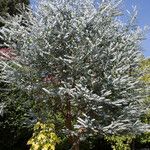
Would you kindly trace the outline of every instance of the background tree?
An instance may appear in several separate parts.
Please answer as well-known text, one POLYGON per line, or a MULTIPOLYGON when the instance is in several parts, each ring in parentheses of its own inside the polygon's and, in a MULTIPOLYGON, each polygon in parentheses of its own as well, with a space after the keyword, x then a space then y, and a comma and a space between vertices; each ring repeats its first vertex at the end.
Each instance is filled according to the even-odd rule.
MULTIPOLYGON (((140 79, 146 86, 146 87, 143 92, 147 95, 146 99, 145 100, 145 105, 148 106, 149 106, 150 102, 150 59, 148 58, 146 58, 142 60, 140 64, 140 71, 143 72, 141 77, 140 79)), ((141 137, 140 135, 140 140, 142 143, 146 143, 146 144, 150 143, 150 132, 145 132, 141 137)), ((143 116, 142 117, 142 121, 146 123, 150 124, 150 109, 148 109, 146 114, 143 116)))
MULTIPOLYGON (((8 83, 0 82, 0 131, 1 135, 0 144, 0 148, 1 150, 10 149, 24 149, 27 141, 31 134, 31 132, 28 126, 30 121, 27 111, 29 108, 29 103, 26 102, 26 94, 18 90, 17 88, 13 87, 13 90, 9 90, 9 89, 11 85, 8 83)), ((6 18, 6 16, 10 15, 10 17, 14 16, 22 12, 20 11, 23 10, 23 3, 28 6, 29 2, 28 0, 1 0, 0 3, 0 17, 2 17, 6 18)), ((0 45, 0 60, 4 59, 2 60, 8 61, 13 58, 16 56, 13 56, 11 50, 8 46, 4 46, 0 45)), ((0 28, 5 25, 0 18, 0 28)), ((0 65, 0 79, 3 71, 0 65)), ((1 44, 5 41, 1 39, 1 35, 0 38, 0 44, 1 44)))
POLYGON ((98 9, 94 8, 94 2, 87 0, 82 1, 78 0, 64 1, 60 3, 56 0, 52 1, 44 2, 40 5, 38 12, 34 16, 31 12, 13 18, 9 18, 0 32, 9 47, 13 49, 15 54, 18 58, 9 62, 0 61, 3 68, 2 80, 9 82, 17 86, 20 90, 25 91, 28 95, 34 99, 36 104, 35 111, 40 121, 45 121, 49 119, 55 124, 57 130, 60 121, 58 116, 62 117, 61 127, 57 134, 63 133, 67 134, 69 141, 72 145, 72 149, 79 149, 79 142, 81 138, 89 135, 89 133, 102 135, 115 134, 125 134, 129 133, 136 134, 143 132, 147 129, 148 125, 140 122, 141 114, 145 113, 145 109, 142 103, 145 96, 142 91, 144 85, 138 80, 140 76, 138 69, 138 63, 142 56, 139 45, 143 37, 143 33, 141 29, 133 24, 135 15, 129 20, 129 24, 124 24, 117 18, 122 14, 119 9, 120 0, 104 2, 104 0, 98 9), (23 17, 27 17, 26 22, 27 28, 23 27, 20 23, 23 17), (134 74, 131 73, 132 66, 134 74))

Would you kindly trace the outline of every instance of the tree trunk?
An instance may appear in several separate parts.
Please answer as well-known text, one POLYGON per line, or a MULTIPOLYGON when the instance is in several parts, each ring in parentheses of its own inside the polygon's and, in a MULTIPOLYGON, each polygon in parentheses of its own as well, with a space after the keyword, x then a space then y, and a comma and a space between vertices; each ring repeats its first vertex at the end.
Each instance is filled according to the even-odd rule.
MULTIPOLYGON (((65 120, 65 124, 66 128, 70 131, 68 132, 72 131, 73 127, 72 125, 72 121, 71 106, 70 97, 67 93, 66 95, 66 111, 65 120)), ((69 133, 68 140, 68 141, 72 146, 71 150, 79 150, 79 138, 71 135, 71 133, 69 133)))
MULTIPOLYGON (((71 106, 70 97, 67 93, 66 95, 66 109, 65 120, 65 124, 66 128, 70 131, 68 132, 72 131, 72 121, 71 106)), ((72 137, 71 133, 69 133, 68 140, 71 145, 73 145, 74 141, 73 136, 72 137)))
POLYGON ((131 150, 135 150, 135 141, 133 140, 131 144, 131 150))
POLYGON ((72 150, 79 150, 79 139, 78 142, 75 142, 71 149, 72 150))

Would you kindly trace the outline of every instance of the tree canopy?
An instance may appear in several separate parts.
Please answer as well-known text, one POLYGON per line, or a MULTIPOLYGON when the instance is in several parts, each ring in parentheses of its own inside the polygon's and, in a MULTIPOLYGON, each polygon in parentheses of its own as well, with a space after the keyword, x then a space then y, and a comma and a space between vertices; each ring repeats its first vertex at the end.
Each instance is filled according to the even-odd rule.
POLYGON ((57 0, 42 2, 39 6, 37 13, 33 15, 30 11, 16 17, 10 18, 5 22, 5 26, 0 30, 3 38, 17 56, 15 60, 5 61, 0 61, 3 68, 2 81, 7 82, 26 92, 35 102, 36 106, 35 111, 39 119, 43 121, 50 119, 56 124, 56 129, 59 122, 58 116, 62 116, 64 124, 59 132, 67 134, 70 140, 73 145, 78 145, 79 139, 85 136, 89 133, 105 135, 106 134, 125 134, 129 133, 138 134, 144 132, 149 126, 139 121, 140 117, 146 110, 142 103, 146 95, 142 91, 144 85, 139 80, 140 74, 138 68, 142 55, 139 44, 143 37, 143 33, 141 29, 134 24, 135 15, 131 16, 128 24, 123 23, 119 17, 122 14, 119 8, 120 0, 103 1, 97 10, 91 0, 85 0, 69 1, 65 0, 61 3, 57 0), (22 18, 26 18, 26 27, 21 26, 22 18))

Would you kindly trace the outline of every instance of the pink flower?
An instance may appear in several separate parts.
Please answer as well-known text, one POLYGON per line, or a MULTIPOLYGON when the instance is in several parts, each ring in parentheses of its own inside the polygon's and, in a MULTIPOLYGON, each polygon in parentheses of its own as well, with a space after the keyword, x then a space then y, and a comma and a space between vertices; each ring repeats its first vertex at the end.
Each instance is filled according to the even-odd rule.
POLYGON ((0 48, 0 60, 11 60, 15 58, 16 56, 14 52, 13 54, 13 50, 9 48, 0 48))

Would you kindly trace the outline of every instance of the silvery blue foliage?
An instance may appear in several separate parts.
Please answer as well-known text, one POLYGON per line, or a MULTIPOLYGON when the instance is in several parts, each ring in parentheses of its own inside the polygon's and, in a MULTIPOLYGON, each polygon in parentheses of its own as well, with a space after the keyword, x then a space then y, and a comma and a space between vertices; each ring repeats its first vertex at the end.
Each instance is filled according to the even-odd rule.
POLYGON ((4 103, 0 103, 0 116, 3 116, 5 104, 4 103))
POLYGON ((145 111, 141 103, 146 95, 142 95, 142 86, 138 79, 140 75, 138 72, 138 63, 142 56, 140 49, 140 42, 143 38, 143 31, 138 27, 133 24, 135 16, 132 17, 128 24, 123 23, 119 17, 122 13, 119 8, 121 1, 117 0, 102 1, 99 8, 95 8, 92 0, 52 0, 50 1, 42 1, 34 14, 29 10, 13 18, 8 18, 5 22, 5 26, 1 28, 0 33, 5 41, 4 45, 9 46, 16 55, 15 59, 8 61, 0 61, 3 68, 3 75, 1 80, 12 83, 31 94, 36 101, 43 101, 46 108, 45 111, 48 111, 54 115, 57 112, 64 114, 67 112, 66 107, 66 102, 69 101, 71 106, 71 119, 75 122, 74 129, 84 127, 90 131, 97 132, 101 134, 110 134, 119 133, 123 134, 130 133, 137 133, 145 131, 148 127, 140 122, 140 117, 145 111))

